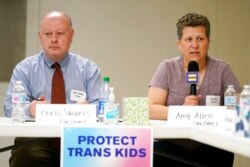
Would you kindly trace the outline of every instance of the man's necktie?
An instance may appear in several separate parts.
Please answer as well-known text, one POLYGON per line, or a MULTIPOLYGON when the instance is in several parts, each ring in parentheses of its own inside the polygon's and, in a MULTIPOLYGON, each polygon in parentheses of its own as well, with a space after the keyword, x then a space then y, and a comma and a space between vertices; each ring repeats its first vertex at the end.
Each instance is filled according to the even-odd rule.
POLYGON ((57 63, 55 63, 52 67, 56 68, 55 69, 52 80, 51 98, 51 103, 54 104, 66 104, 66 103, 65 86, 62 72, 59 64, 57 63))
MULTIPOLYGON (((59 64, 57 63, 56 63, 51 67, 55 68, 55 69, 52 80, 51 97, 51 103, 54 104, 66 104, 65 86, 64 81, 63 75, 59 64)), ((53 146, 56 150, 60 150, 60 138, 53 138, 52 137, 51 142, 53 146)))

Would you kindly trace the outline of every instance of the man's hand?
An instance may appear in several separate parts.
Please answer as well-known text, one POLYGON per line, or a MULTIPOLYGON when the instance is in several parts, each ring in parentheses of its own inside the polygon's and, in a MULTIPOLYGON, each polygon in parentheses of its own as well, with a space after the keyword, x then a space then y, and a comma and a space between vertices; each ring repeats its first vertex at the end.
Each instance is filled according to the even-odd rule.
POLYGON ((85 100, 78 100, 76 104, 89 104, 89 101, 85 100))
POLYGON ((40 96, 38 99, 40 100, 34 100, 30 103, 29 110, 30 113, 32 117, 35 117, 36 113, 36 104, 47 104, 51 103, 45 100, 45 96, 40 96))

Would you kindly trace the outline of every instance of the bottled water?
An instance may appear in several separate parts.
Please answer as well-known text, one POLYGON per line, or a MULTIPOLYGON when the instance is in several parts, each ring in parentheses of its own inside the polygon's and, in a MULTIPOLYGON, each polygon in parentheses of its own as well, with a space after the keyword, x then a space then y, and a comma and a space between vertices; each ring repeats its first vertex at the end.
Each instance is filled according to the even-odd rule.
POLYGON ((104 124, 117 124, 118 122, 118 116, 119 112, 118 108, 118 104, 115 104, 115 99, 114 88, 112 87, 110 87, 109 102, 106 103, 104 107, 104 124))
POLYGON ((250 104, 250 85, 244 85, 244 88, 240 95, 240 107, 247 106, 249 106, 250 104))
POLYGON ((24 108, 26 101, 26 97, 25 88, 23 86, 22 81, 16 81, 16 82, 13 88, 12 95, 12 122, 15 123, 24 123, 25 121, 25 115, 24 108))
POLYGON ((227 106, 227 109, 230 109, 235 110, 236 109, 237 93, 235 90, 233 85, 228 85, 228 87, 224 94, 224 105, 227 106))
POLYGON ((110 78, 108 77, 104 77, 103 79, 103 83, 100 91, 99 102, 98 117, 98 122, 103 122, 104 114, 104 108, 105 104, 109 101, 110 88, 109 90, 110 87, 109 82, 110 82, 110 78))
POLYGON ((244 85, 244 88, 240 95, 240 105, 239 112, 237 116, 239 120, 236 125, 236 131, 238 134, 239 135, 245 137, 250 137, 250 85, 244 85))
POLYGON ((234 88, 233 85, 228 85, 228 87, 224 94, 224 104, 227 108, 227 112, 225 114, 225 124, 224 122, 225 130, 226 132, 233 133, 235 132, 236 114, 236 109, 237 93, 234 88))

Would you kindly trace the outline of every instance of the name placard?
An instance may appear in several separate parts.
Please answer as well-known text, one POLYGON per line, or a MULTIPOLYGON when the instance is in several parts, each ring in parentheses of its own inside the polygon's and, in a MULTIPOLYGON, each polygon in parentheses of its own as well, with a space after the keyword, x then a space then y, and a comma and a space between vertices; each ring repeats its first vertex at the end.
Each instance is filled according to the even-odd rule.
POLYGON ((96 122, 96 106, 93 104, 38 104, 36 107, 36 123, 40 124, 53 125, 84 125, 95 124, 96 122))
POLYGON ((62 167, 83 167, 81 166, 96 167, 106 166, 115 167, 152 167, 153 143, 152 127, 136 127, 128 126, 130 127, 120 126, 106 126, 104 127, 66 127, 62 128, 61 153, 61 163, 62 167))
POLYGON ((168 125, 179 126, 193 126, 198 127, 218 127, 222 128, 225 120, 226 108, 225 106, 169 106, 168 117, 168 122, 167 120, 168 125))

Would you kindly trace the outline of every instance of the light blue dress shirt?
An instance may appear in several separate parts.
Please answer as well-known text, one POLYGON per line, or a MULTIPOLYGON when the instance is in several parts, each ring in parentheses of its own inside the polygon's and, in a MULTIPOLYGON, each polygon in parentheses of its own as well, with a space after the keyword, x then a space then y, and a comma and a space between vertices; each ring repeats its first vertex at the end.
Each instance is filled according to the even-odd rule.
MULTIPOLYGON (((13 87, 16 81, 18 80, 22 81, 27 94, 37 98, 42 95, 44 95, 47 101, 51 101, 51 89, 52 77, 55 69, 51 67, 55 62, 48 59, 44 52, 28 57, 19 63, 18 63, 13 72, 7 92, 4 103, 4 108, 5 116, 11 117, 12 105, 11 100, 13 87)), ((61 62, 57 62, 60 64, 64 79, 65 85, 66 96, 66 100, 67 104, 77 103, 70 100, 70 95, 72 90, 82 91, 86 93, 86 99, 91 103, 98 104, 99 94, 102 82, 102 79, 99 67, 92 61, 75 54, 69 53, 61 62)), ((29 105, 26 105, 25 112, 27 116, 30 116, 29 105)), ((28 102, 32 99, 27 98, 28 102)))

